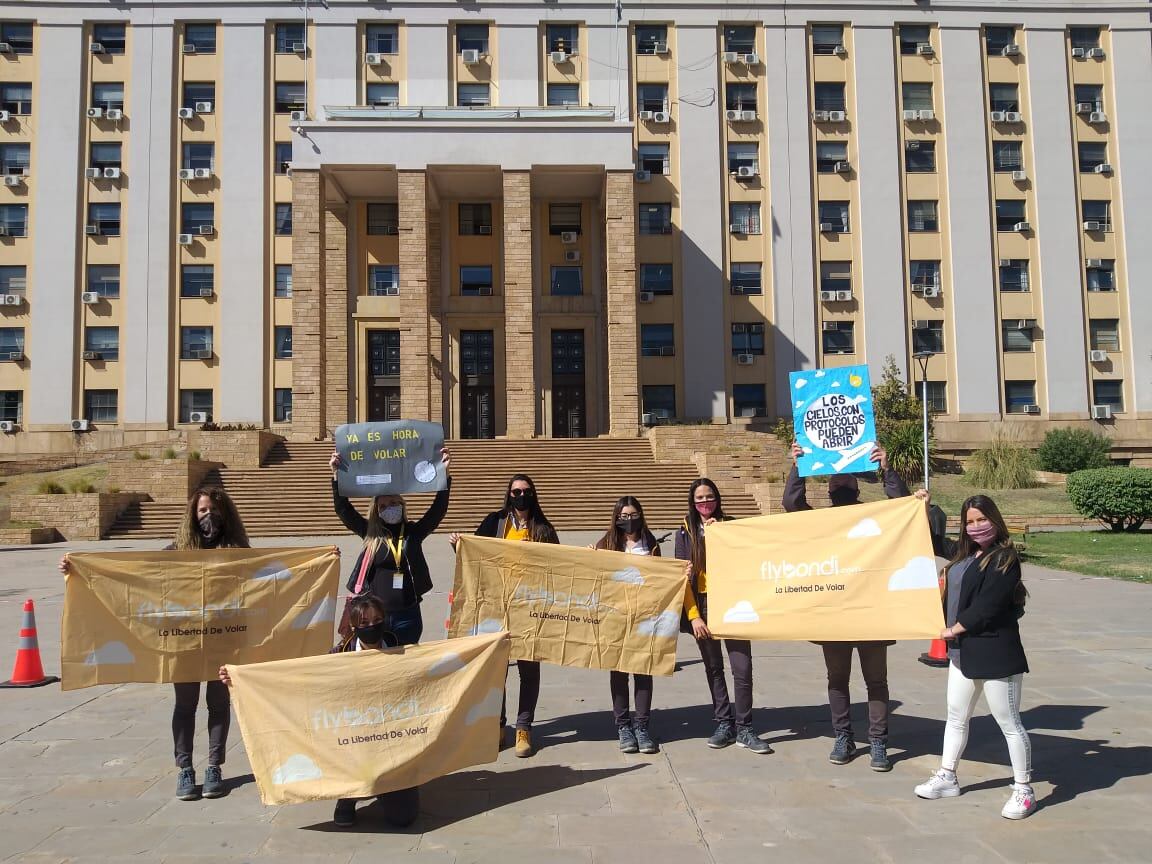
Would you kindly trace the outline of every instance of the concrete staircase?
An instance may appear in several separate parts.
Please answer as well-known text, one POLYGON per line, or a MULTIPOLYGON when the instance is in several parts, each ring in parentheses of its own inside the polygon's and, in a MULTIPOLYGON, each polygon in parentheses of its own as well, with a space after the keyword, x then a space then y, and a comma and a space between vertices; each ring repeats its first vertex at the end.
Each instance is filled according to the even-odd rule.
MULTIPOLYGON (((686 511, 688 486, 700 474, 693 462, 656 463, 650 442, 643 439, 545 439, 524 441, 500 440, 448 442, 452 453, 453 490, 450 508, 440 530, 472 532, 486 514, 500 507, 509 477, 519 471, 534 477, 544 511, 559 530, 594 530, 606 528, 617 496, 633 494, 643 503, 650 526, 663 529, 677 527, 686 511)), ((251 537, 332 535, 346 533, 333 511, 327 462, 332 450, 331 442, 278 444, 269 454, 264 466, 258 469, 222 469, 206 482, 223 486, 236 503, 251 537)), ((109 539, 172 538, 184 507, 143 502, 127 509, 109 532, 109 539)), ((735 517, 760 515, 755 500, 741 488, 723 488, 726 512, 735 517)), ((431 496, 407 496, 409 513, 421 513, 430 504, 431 496)), ((354 499, 363 513, 367 511, 368 499, 354 499)))

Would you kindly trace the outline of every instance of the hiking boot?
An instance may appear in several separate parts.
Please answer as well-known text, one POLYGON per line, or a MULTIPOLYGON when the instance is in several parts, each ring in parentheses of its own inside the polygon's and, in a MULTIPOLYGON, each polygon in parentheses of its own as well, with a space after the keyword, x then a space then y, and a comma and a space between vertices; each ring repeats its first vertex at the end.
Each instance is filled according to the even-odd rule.
POLYGON ((838 765, 844 765, 849 763, 854 757, 856 753, 856 747, 854 739, 850 733, 842 732, 837 732, 834 745, 829 755, 829 762, 838 765))
POLYGON ((202 793, 204 798, 211 799, 222 797, 225 792, 220 766, 209 765, 205 770, 202 793))
POLYGON ((947 772, 943 769, 937 769, 926 782, 915 787, 915 794, 919 797, 926 799, 935 799, 951 797, 956 797, 960 795, 960 788, 955 772, 947 772))
POLYGON ((498 752, 501 752, 506 747, 506 726, 502 724, 498 728, 498 752))
POLYGON ((647 724, 636 723, 634 726, 635 737, 639 748, 639 752, 645 754, 654 754, 659 752, 659 746, 649 734, 647 724))
POLYGON ((886 772, 891 770, 892 766, 887 754, 886 742, 880 739, 873 738, 869 740, 870 748, 870 766, 872 770, 879 772, 886 772))
POLYGON ((750 726, 740 726, 737 731, 736 742, 738 746, 747 749, 751 752, 758 755, 765 755, 773 753, 772 749, 768 743, 759 738, 750 726))
POLYGON ((355 824, 356 818, 356 799, 338 799, 334 809, 333 822, 337 827, 349 827, 355 824))
POLYGON ((1005 819, 1018 820, 1026 818, 1034 811, 1036 804, 1034 792, 1030 785, 1019 784, 1014 787, 1012 795, 1002 810, 1001 814, 1005 819))
POLYGON ((619 748, 621 752, 628 754, 634 754, 639 751, 639 747, 637 737, 633 730, 631 724, 618 726, 618 730, 619 748))
POLYGON ((531 738, 530 730, 524 729, 517 729, 515 743, 515 755, 520 758, 527 758, 533 756, 535 752, 531 738))
POLYGON ((180 769, 178 780, 176 796, 179 800, 186 801, 197 800, 200 796, 196 783, 195 772, 192 767, 189 767, 180 769))
POLYGON ((725 720, 719 722, 715 731, 711 737, 707 740, 707 745, 713 749, 722 749, 736 742, 736 736, 733 728, 733 724, 729 721, 725 720))

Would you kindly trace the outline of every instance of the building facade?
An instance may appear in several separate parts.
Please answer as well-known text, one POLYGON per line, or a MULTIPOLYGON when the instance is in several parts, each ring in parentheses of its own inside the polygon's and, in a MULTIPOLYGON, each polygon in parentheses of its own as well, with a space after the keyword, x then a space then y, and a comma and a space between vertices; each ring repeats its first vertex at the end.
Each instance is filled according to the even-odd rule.
POLYGON ((409 417, 436 419, 453 437, 637 435, 644 423, 675 419, 721 422, 789 414, 788 371, 867 362, 876 377, 889 356, 931 403, 941 439, 978 442, 999 419, 1018 420, 1037 435, 1050 425, 1097 424, 1123 440, 1152 440, 1152 292, 1152 173, 1140 167, 1152 141, 1152 42, 1147 5, 1102 2, 1005 4, 785 4, 447 3, 108 3, 42 0, 0 9, 0 414, 3 450, 54 450, 81 429, 112 442, 213 422, 254 425, 301 438, 321 438, 342 422, 409 417))

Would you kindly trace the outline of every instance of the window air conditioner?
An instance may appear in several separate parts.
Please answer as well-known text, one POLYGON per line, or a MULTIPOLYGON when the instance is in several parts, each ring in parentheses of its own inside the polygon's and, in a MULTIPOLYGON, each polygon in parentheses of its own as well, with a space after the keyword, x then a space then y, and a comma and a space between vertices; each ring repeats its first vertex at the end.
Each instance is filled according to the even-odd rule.
POLYGON ((846 48, 843 44, 839 44, 833 47, 833 55, 842 57, 847 56, 848 52, 846 48))
POLYGON ((939 297, 941 292, 941 288, 934 286, 925 286, 922 291, 922 296, 926 299, 934 299, 939 297))
POLYGON ((1014 43, 1009 43, 1002 48, 1001 55, 1007 57, 1020 55, 1021 50, 1019 45, 1014 43))
POLYGON ((851 169, 851 165, 849 161, 845 160, 834 162, 833 167, 833 171, 836 173, 850 173, 851 169))
POLYGON ((1096 104, 1092 102, 1077 102, 1075 108, 1076 114, 1088 114, 1093 112, 1096 104))
POLYGON ((98 304, 100 300, 100 296, 98 292, 90 291, 81 293, 81 303, 87 305, 93 305, 98 304))
POLYGON ((848 302, 852 300, 852 292, 849 290, 839 290, 835 292, 836 294, 836 302, 848 302))
POLYGON ((1008 267, 1012 266, 1013 259, 1007 258, 998 258, 998 267, 1008 267))
POLYGON ((194 118, 195 112, 192 108, 184 107, 179 107, 177 113, 178 119, 185 120, 190 120, 194 118))
POLYGON ((87 116, 91 119, 98 119, 104 117, 104 112, 102 108, 96 107, 92 107, 87 110, 87 116))
POLYGON ((1095 125, 1103 124, 1107 122, 1107 117, 1105 113, 1101 111, 1095 111, 1089 114, 1088 123, 1095 125))
POLYGON ((71 428, 73 432, 85 432, 89 431, 90 425, 90 421, 86 419, 75 419, 71 421, 71 428))
POLYGON ((569 60, 570 56, 569 54, 563 51, 552 51, 550 54, 550 60, 552 63, 557 65, 565 63, 569 60))
POLYGON ((670 122, 670 113, 666 111, 660 111, 658 112, 654 112, 652 118, 652 122, 659 124, 665 124, 670 122))
POLYGON ((197 51, 196 44, 186 42, 182 44, 182 53, 187 54, 195 54, 197 51))
POLYGON ((1017 232, 1026 232, 1031 231, 1031 226, 1029 222, 1025 221, 1014 223, 1013 230, 1017 232))
POLYGON ((489 225, 477 225, 477 234, 483 236, 488 236, 492 235, 493 226, 489 225))
POLYGON ((382 54, 373 52, 365 53, 365 64, 371 66, 381 65, 383 61, 382 54))
POLYGON ((306 110, 297 110, 290 112, 290 122, 306 122, 308 119, 308 114, 306 110))
POLYGON ((101 353, 97 351, 84 351, 82 355, 83 360, 88 361, 99 361, 103 359, 101 353))
POLYGON ((89 47, 90 53, 95 54, 104 54, 106 49, 102 43, 96 42, 91 42, 89 47))
POLYGON ((736 171, 736 176, 739 178, 753 178, 758 174, 754 166, 739 166, 736 171))
POLYGON ((925 330, 930 329, 931 321, 924 319, 912 319, 912 330, 925 330))
POLYGON ((193 242, 193 235, 189 233, 181 233, 177 235, 177 244, 183 246, 190 246, 193 242))
POLYGON ((1090 59, 1102 59, 1106 56, 1103 48, 1096 47, 1088 49, 1087 56, 1090 59))
POLYGON ((650 303, 654 302, 654 292, 648 291, 640 291, 638 297, 639 303, 650 303))
POLYGON ((211 236, 216 232, 213 224, 200 224, 198 231, 199 235, 204 236, 211 236))
POLYGON ((578 232, 572 231, 565 231, 560 233, 561 242, 567 244, 573 244, 578 242, 578 232))
POLYGON ((993 123, 1001 123, 1005 122, 1006 116, 1006 112, 1002 111, 990 111, 990 121, 993 123))
POLYGON ((564 253, 564 259, 566 263, 578 263, 581 259, 581 252, 578 250, 566 250, 564 253))
POLYGON ((669 53, 667 43, 665 42, 655 42, 653 45, 653 55, 665 55, 669 53))
POLYGON ((829 222, 820 222, 819 225, 819 231, 823 233, 833 232, 835 227, 833 223, 829 222))
POLYGON ((738 365, 749 366, 754 364, 755 358, 753 354, 742 353, 744 354, 736 354, 736 361, 738 365))
POLYGON ((1097 232, 1102 230, 1102 222, 1091 220, 1087 220, 1082 223, 1083 230, 1087 232, 1097 232))
POLYGON ((643 413, 641 417, 642 426, 652 426, 657 425, 658 421, 657 415, 653 413, 643 413))
POLYGON ((1086 55, 1086 49, 1082 47, 1073 47, 1071 50, 1071 54, 1072 58, 1077 59, 1084 59, 1086 55))
POLYGON ((1112 407, 1109 405, 1092 405, 1092 419, 1103 420, 1112 419, 1112 407))
POLYGON ((839 322, 835 321, 823 321, 822 324, 822 330, 827 331, 835 331, 839 330, 839 322))
POLYGON ((934 109, 921 109, 918 113, 918 120, 923 121, 935 121, 935 114, 934 109))
POLYGON ((6 237, 10 236, 10 234, 7 226, 0 225, 0 237, 6 237))
POLYGON ((835 302, 837 291, 832 291, 823 290, 819 292, 820 302, 835 302))
POLYGON ((177 174, 178 179, 182 181, 187 181, 195 179, 195 169, 185 168, 183 169, 178 169, 177 174))
POLYGON ((195 168, 194 173, 195 179, 210 179, 212 175, 212 170, 209 168, 195 168))
POLYGON ((741 55, 736 52, 724 52, 721 56, 723 63, 730 65, 739 63, 741 55))
POLYGON ((16 427, 14 421, 3 420, 5 421, 0 421, 0 432, 7 433, 11 433, 15 432, 16 427))
POLYGON ((213 111, 213 103, 209 101, 194 102, 194 109, 196 113, 203 114, 211 114, 213 111))
POLYGON ((298 54, 303 54, 307 52, 307 42, 296 42, 292 44, 292 52, 298 54))
POLYGON ((1027 404, 1023 406, 1023 413, 1028 414, 1040 414, 1040 406, 1036 404, 1027 404))
POLYGON ((99 179, 104 175, 101 169, 97 167, 87 167, 84 172, 84 176, 88 179, 99 179))
POLYGON ((911 151, 919 150, 920 146, 920 142, 915 140, 906 141, 905 146, 906 150, 913 150, 911 151))
POLYGON ((1102 163, 1094 167, 1094 173, 1101 174, 1111 174, 1113 169, 1110 163, 1102 163))
POLYGON ((1027 175, 1025 171, 1021 170, 1015 170, 1011 172, 1011 178, 1013 182, 1023 182, 1027 180, 1027 175))
POLYGON ((478 287, 477 292, 477 296, 492 296, 493 290, 492 285, 483 285, 478 287))
POLYGON ((123 111, 120 109, 116 109, 112 108, 107 110, 105 114, 106 119, 113 121, 120 121, 123 117, 123 111))
POLYGON ((203 349, 197 349, 189 352, 189 359, 207 360, 212 358, 212 348, 205 348, 203 349))
POLYGON ((1036 319, 1018 319, 1015 323, 1017 329, 1022 331, 1035 329, 1036 324, 1036 319))
POLYGON ((14 52, 10 43, 0 42, 0 54, 10 54, 14 52))
POLYGON ((91 236, 99 236, 101 233, 99 225, 95 224, 87 224, 84 230, 86 235, 91 236))
POLYGON ((914 121, 919 119, 919 110, 903 110, 902 114, 903 120, 908 121, 914 121))
POLYGON ((752 66, 758 65, 760 61, 759 55, 755 52, 752 52, 741 55, 740 59, 745 65, 752 66))
POLYGON ((207 412, 190 412, 189 417, 189 423, 208 423, 208 417, 207 412))
POLYGON ((460 52, 461 61, 466 65, 477 65, 480 61, 480 51, 477 49, 465 49, 460 52))
POLYGON ((1098 258, 1087 258, 1086 261, 1086 268, 1099 268, 1103 266, 1104 259, 1098 258))
POLYGON ((754 110, 742 110, 738 119, 742 122, 754 122, 757 118, 757 112, 754 110))
POLYGON ((920 56, 933 56, 935 52, 933 46, 929 43, 917 43, 916 48, 916 54, 920 56))
POLYGON ((1093 350, 1089 352, 1089 360, 1093 363, 1098 363, 1108 361, 1108 355, 1107 351, 1099 350, 1093 350))
POLYGON ((642 110, 638 112, 637 117, 640 121, 651 121, 653 118, 656 112, 646 110, 642 110))
POLYGON ((734 235, 744 235, 748 234, 747 224, 737 222, 730 225, 730 233, 734 235))
POLYGON ((199 289, 199 297, 204 298, 211 298, 213 295, 213 288, 209 287, 204 287, 199 289))

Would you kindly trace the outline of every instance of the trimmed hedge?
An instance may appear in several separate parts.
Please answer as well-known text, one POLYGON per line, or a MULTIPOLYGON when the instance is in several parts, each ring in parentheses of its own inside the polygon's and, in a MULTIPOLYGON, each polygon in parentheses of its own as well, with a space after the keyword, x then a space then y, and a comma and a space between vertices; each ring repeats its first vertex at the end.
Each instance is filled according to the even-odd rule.
POLYGON ((1067 478, 1067 492, 1071 502, 1082 515, 1100 520, 1114 531, 1137 531, 1147 519, 1152 518, 1152 469, 1116 467, 1077 471, 1067 478))

